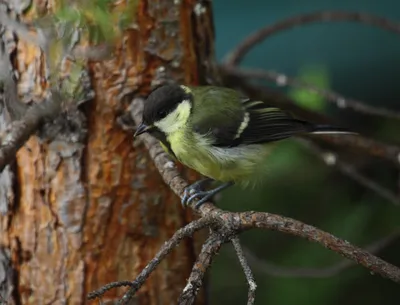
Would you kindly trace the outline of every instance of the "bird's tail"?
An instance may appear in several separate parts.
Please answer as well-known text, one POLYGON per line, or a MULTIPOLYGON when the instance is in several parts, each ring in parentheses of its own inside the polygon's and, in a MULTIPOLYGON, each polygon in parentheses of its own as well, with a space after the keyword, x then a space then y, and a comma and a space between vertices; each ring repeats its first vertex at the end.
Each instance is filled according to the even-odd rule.
POLYGON ((310 133, 317 134, 347 134, 352 135, 350 134, 356 135, 357 133, 344 128, 332 126, 330 125, 320 125, 316 124, 318 125, 312 125, 311 128, 310 133))

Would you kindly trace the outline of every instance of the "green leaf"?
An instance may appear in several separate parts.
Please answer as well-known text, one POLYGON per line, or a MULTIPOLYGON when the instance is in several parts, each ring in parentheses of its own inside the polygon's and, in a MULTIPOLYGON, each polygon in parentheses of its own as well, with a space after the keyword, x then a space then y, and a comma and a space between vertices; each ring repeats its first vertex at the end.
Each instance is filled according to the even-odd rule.
MULTIPOLYGON (((328 70, 324 66, 314 65, 306 66, 301 69, 297 78, 306 83, 311 84, 316 87, 323 89, 330 89, 330 80, 328 70)), ((289 92, 289 96, 299 105, 303 107, 311 110, 318 111, 324 110, 325 106, 324 98, 321 95, 311 91, 311 90, 300 88, 292 88, 289 92)))

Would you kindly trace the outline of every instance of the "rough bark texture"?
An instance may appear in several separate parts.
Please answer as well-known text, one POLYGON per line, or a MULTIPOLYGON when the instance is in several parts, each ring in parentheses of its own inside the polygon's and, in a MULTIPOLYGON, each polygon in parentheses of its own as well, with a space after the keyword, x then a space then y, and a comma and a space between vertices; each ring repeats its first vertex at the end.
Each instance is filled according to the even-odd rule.
MULTIPOLYGON (((117 48, 111 60, 91 64, 92 81, 97 97, 85 105, 84 110, 73 114, 73 124, 64 118, 62 132, 50 141, 43 141, 34 135, 18 153, 15 168, 7 168, 0 176, 0 231, 0 245, 6 249, 0 258, 0 284, 14 291, 6 294, 14 296, 10 304, 83 304, 88 292, 112 281, 132 279, 148 262, 164 242, 191 217, 181 207, 178 199, 163 182, 141 142, 134 145, 132 135, 122 130, 115 121, 126 107, 123 96, 147 93, 151 84, 162 79, 171 79, 190 84, 204 83, 212 70, 213 42, 212 12, 209 2, 165 0, 140 0, 136 12, 136 25, 129 30, 117 48), (1 269, 8 257, 15 272, 6 278, 1 269)), ((195 258, 196 246, 188 240, 184 245, 172 252, 151 277, 137 295, 137 304, 174 304, 185 284, 195 258)), ((16 65, 20 74, 20 93, 41 96, 42 89, 43 55, 39 50, 18 40, 15 47, 16 65)), ((25 13, 25 18, 31 18, 36 14, 31 10, 48 8, 49 3, 38 0, 25 13)), ((116 299, 123 291, 114 290, 103 299, 105 303, 116 299)), ((204 294, 198 301, 204 300, 204 294)), ((124 5, 124 0, 117 5, 124 5)))

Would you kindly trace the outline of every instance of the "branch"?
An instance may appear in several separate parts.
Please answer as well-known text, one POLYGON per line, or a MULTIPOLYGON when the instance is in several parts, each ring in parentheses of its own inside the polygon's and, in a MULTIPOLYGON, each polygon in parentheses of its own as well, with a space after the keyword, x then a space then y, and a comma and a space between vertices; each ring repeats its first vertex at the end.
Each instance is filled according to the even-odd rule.
POLYGON ((0 174, 8 163, 10 163, 15 157, 18 150, 30 137, 38 128, 41 122, 46 118, 53 119, 61 112, 61 95, 54 90, 51 91, 52 97, 40 103, 35 104, 29 108, 18 99, 17 85, 13 77, 11 64, 7 56, 4 44, 0 41, 0 64, 1 70, 0 81, 3 80, 4 86, 4 103, 9 114, 12 120, 18 119, 12 123, 4 132, 3 137, 0 136, 0 174))
MULTIPOLYGON (((372 139, 358 135, 359 136, 345 136, 325 135, 319 138, 325 142, 339 146, 351 148, 367 154, 371 156, 377 157, 391 161, 398 169, 400 166, 400 147, 393 145, 388 144, 372 139)), ((307 138, 313 138, 314 136, 308 134, 307 138)))
POLYGON ((310 141, 302 139, 297 139, 309 149, 329 166, 334 166, 338 169, 344 174, 360 184, 366 188, 371 190, 383 198, 397 206, 400 205, 400 197, 395 194, 395 193, 384 187, 375 181, 367 177, 362 174, 352 165, 346 162, 341 160, 336 153, 324 150, 319 147, 314 143, 310 141))
MULTIPOLYGON (((134 295, 140 288, 144 283, 149 276, 166 256, 186 237, 191 236, 197 231, 210 225, 212 221, 210 217, 204 217, 200 219, 192 222, 177 231, 163 246, 157 254, 148 264, 137 277, 130 285, 131 287, 127 294, 120 300, 118 304, 126 304, 127 301, 134 296, 134 295)), ((117 282, 115 283, 106 285, 99 289, 88 294, 87 298, 90 300, 101 297, 105 292, 117 286, 117 282)), ((126 281, 122 282, 126 284, 126 281)))
POLYGON ((53 92, 52 98, 41 103, 31 106, 21 120, 14 121, 5 132, 4 138, 0 140, 0 172, 2 172, 6 165, 13 161, 19 149, 30 137, 38 128, 41 122, 46 118, 55 118, 61 111, 61 97, 57 92, 53 92))
POLYGON ((226 237, 222 238, 215 233, 212 233, 210 237, 206 241, 203 245, 201 251, 195 264, 194 265, 187 284, 183 290, 178 300, 178 305, 190 305, 194 303, 197 294, 202 285, 206 272, 211 265, 213 257, 217 254, 223 243, 227 241, 226 237))
POLYGON ((246 258, 238 237, 236 237, 232 239, 232 243, 237 256, 241 265, 247 281, 249 286, 248 296, 248 300, 247 305, 253 305, 255 301, 255 293, 257 286, 253 274, 246 258))
POLYGON ((250 211, 241 213, 237 215, 232 214, 232 219, 227 221, 237 222, 240 229, 244 230, 254 228, 262 228, 277 231, 306 239, 319 244, 326 248, 331 250, 353 261, 378 274, 395 282, 400 283, 400 268, 389 263, 360 248, 353 245, 346 241, 336 237, 329 233, 312 226, 290 218, 278 215, 267 213, 250 211))
POLYGON ((396 119, 400 119, 400 114, 392 110, 380 107, 376 107, 368 105, 361 101, 354 99, 346 98, 338 93, 333 91, 323 89, 311 84, 308 84, 299 80, 292 78, 280 73, 259 69, 248 69, 238 68, 231 66, 225 66, 221 69, 225 69, 227 73, 231 73, 246 79, 252 78, 261 79, 274 82, 279 86, 283 86, 284 87, 289 86, 301 88, 320 95, 330 102, 334 103, 337 107, 342 109, 346 108, 351 109, 357 112, 370 115, 396 119))
MULTIPOLYGON (((311 278, 327 278, 335 276, 347 269, 355 265, 354 261, 344 260, 331 266, 319 268, 300 268, 280 266, 269 262, 259 258, 249 249, 245 248, 244 251, 251 265, 258 271, 270 276, 279 277, 288 277, 311 278)), ((365 250, 373 253, 377 253, 386 247, 398 238, 400 234, 400 232, 397 231, 365 247, 365 250)))
POLYGON ((366 13, 337 11, 321 11, 308 14, 300 15, 289 18, 267 26, 257 31, 249 36, 244 40, 230 53, 224 59, 225 64, 231 66, 238 65, 251 48, 260 43, 268 37, 273 35, 279 32, 312 23, 319 22, 356 22, 371 25, 400 35, 400 24, 385 18, 366 13))

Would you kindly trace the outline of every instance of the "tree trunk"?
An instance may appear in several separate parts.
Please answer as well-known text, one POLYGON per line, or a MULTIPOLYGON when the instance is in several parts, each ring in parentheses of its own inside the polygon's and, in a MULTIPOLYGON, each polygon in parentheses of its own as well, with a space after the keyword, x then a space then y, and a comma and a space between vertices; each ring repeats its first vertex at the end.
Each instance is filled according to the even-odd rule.
MULTIPOLYGON (((203 83, 212 72, 213 52, 213 31, 211 5, 208 1, 180 0, 136 0, 135 23, 123 36, 110 60, 90 64, 91 80, 97 97, 85 104, 82 110, 74 114, 72 120, 65 120, 60 132, 55 138, 49 141, 35 135, 19 150, 15 164, 6 168, 0 176, 1 245, 0 258, 0 294, 12 304, 84 304, 87 293, 109 282, 133 279, 149 261, 167 239, 192 217, 182 209, 177 198, 163 182, 142 144, 134 144, 132 133, 121 130, 116 120, 126 107, 127 99, 122 96, 148 93, 150 86, 161 77, 189 84, 203 83)), ((190 272, 197 250, 193 240, 188 240, 165 259, 137 295, 137 304, 175 304, 190 272)), ((40 97, 43 92, 43 54, 36 48, 21 40, 16 40, 14 62, 19 74, 20 95, 40 97)), ((36 0, 24 11, 23 20, 35 19, 39 11, 49 13, 51 2, 36 0)), ((121 288, 107 293, 102 302, 115 301, 126 290, 121 288)), ((124 9, 125 1, 117 1, 118 9, 124 9)), ((205 294, 199 294, 199 303, 204 302, 205 294)))

